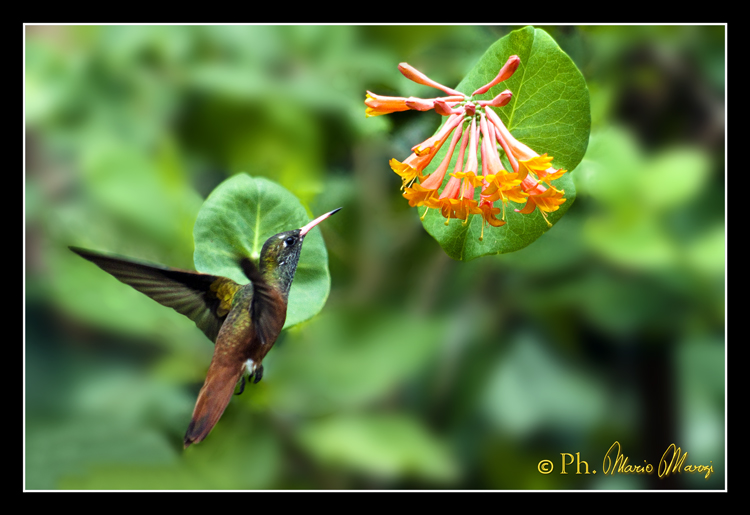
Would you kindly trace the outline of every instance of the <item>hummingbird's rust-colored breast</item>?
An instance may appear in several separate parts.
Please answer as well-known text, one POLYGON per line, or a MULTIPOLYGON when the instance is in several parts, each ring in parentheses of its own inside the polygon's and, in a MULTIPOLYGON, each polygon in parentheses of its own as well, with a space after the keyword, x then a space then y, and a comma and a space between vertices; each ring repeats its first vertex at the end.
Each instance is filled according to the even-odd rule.
POLYGON ((217 336, 214 358, 218 363, 228 363, 246 362, 254 369, 246 371, 251 374, 260 364, 277 339, 285 323, 287 307, 287 300, 274 288, 267 288, 261 292, 250 283, 242 288, 237 294, 232 307, 217 336))

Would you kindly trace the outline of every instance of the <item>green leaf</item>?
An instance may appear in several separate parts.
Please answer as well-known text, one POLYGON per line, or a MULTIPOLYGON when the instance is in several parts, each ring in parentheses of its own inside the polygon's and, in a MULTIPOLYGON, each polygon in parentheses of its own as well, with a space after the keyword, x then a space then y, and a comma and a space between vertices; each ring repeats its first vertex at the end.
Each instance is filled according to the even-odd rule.
MULTIPOLYGON (((196 269, 202 272, 228 277, 241 284, 248 283, 238 264, 238 257, 248 256, 256 261, 266 240, 278 233, 304 226, 310 219, 305 209, 296 197, 278 184, 263 178, 254 178, 244 174, 238 174, 221 183, 208 197, 201 208, 194 227, 195 250, 194 259, 196 269)), ((305 238, 298 266, 290 292, 285 328, 296 324, 312 317, 322 309, 330 290, 327 252, 319 228, 314 228, 305 238)))
MULTIPOLYGON (((584 78, 570 58, 545 31, 531 27, 527 27, 515 31, 494 43, 460 84, 455 89, 469 94, 492 80, 511 55, 519 55, 521 62, 514 75, 477 98, 490 99, 507 88, 514 94, 509 104, 494 110, 514 136, 539 154, 546 153, 554 158, 553 166, 571 171, 578 165, 586 152, 591 124, 589 94, 584 78)), ((530 244, 550 228, 537 209, 529 215, 522 215, 513 211, 524 206, 509 202, 505 210, 507 223, 501 227, 485 226, 483 242, 478 240, 482 229, 482 218, 474 215, 466 225, 454 219, 446 227, 444 218, 435 210, 428 210, 423 222, 426 231, 437 240, 448 255, 457 260, 470 260, 481 256, 513 252, 530 244)), ((553 226, 574 202, 576 191, 569 172, 553 183, 557 189, 564 189, 566 201, 557 210, 546 215, 553 226)), ((443 160, 449 147, 445 144, 425 172, 433 172, 443 160)), ((458 152, 453 157, 455 163, 458 152)))

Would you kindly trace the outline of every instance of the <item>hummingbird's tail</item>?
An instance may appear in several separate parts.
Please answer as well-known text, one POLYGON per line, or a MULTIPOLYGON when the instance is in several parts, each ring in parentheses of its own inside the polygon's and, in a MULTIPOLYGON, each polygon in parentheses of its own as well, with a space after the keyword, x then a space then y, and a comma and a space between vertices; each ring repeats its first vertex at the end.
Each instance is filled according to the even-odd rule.
POLYGON ((218 364, 215 359, 210 365, 205 382, 199 393, 192 417, 184 438, 184 449, 193 443, 201 442, 211 431, 222 415, 231 399, 236 385, 244 370, 245 364, 229 365, 224 363, 218 364))

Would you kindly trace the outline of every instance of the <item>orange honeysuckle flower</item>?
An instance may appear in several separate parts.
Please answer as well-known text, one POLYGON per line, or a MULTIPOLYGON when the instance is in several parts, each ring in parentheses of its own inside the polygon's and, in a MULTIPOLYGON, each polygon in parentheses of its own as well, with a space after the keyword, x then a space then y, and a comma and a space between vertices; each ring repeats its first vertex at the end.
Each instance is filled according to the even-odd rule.
POLYGON ((485 187, 482 191, 482 199, 489 202, 501 201, 502 213, 502 220, 505 221, 505 209, 509 200, 518 203, 525 202, 528 195, 521 187, 521 181, 517 179, 517 173, 508 173, 502 170, 497 174, 485 176, 487 183, 485 187))
POLYGON ((551 186, 551 181, 559 178, 568 170, 560 169, 556 169, 550 166, 553 157, 548 157, 546 153, 544 154, 524 161, 518 160, 519 168, 523 171, 522 175, 526 175, 530 172, 532 172, 541 180, 551 186))
POLYGON ((473 200, 475 187, 471 180, 463 180, 461 185, 460 192, 460 199, 464 199, 464 198, 473 200))
POLYGON ((519 203, 525 202, 528 195, 521 187, 521 180, 517 179, 517 173, 508 173, 503 170, 501 172, 492 176, 488 175, 486 179, 488 183, 482 191, 483 196, 490 198, 494 201, 501 200, 506 204, 508 200, 519 203))
POLYGON ((529 187, 534 183, 535 175, 549 167, 549 163, 552 159, 551 157, 547 157, 547 153, 543 155, 546 157, 536 156, 526 160, 518 160, 518 175, 522 182, 529 187))
MULTIPOLYGON (((455 218, 455 211, 452 206, 450 200, 452 199, 435 199, 433 198, 428 200, 423 204, 429 208, 434 208, 440 211, 441 215, 446 219, 445 225, 449 225, 450 218, 455 218)), ((421 218, 423 219, 426 214, 426 210, 421 218)))
POLYGON ((457 199, 449 199, 452 207, 453 218, 462 219, 465 226, 468 222, 468 219, 471 214, 481 214, 482 210, 478 206, 477 201, 471 198, 464 197, 457 199))
POLYGON ((553 159, 554 158, 550 157, 546 154, 536 156, 524 161, 519 160, 519 166, 525 167, 528 171, 532 171, 536 174, 544 171, 550 167, 550 164, 553 159))
POLYGON ((449 218, 455 218, 455 208, 451 201, 458 198, 461 184, 461 180, 454 177, 451 177, 437 199, 433 198, 429 199, 423 204, 429 208, 439 209, 443 217, 447 219, 445 224, 448 225, 449 218))
POLYGON ((402 162, 390 159, 391 168, 402 178, 403 195, 412 207, 423 206, 427 208, 421 216, 422 220, 430 208, 438 209, 448 225, 451 218, 462 219, 466 225, 470 216, 476 214, 482 216, 482 229, 479 239, 483 240, 485 226, 500 227, 507 223, 505 219, 506 205, 511 201, 525 206, 514 211, 524 214, 532 213, 537 207, 548 224, 546 213, 557 210, 565 200, 563 190, 556 189, 551 183, 567 171, 550 166, 553 158, 545 153, 541 155, 512 136, 493 109, 507 105, 513 97, 512 92, 507 89, 490 100, 480 100, 473 97, 486 93, 501 82, 510 78, 520 65, 519 56, 510 56, 495 78, 469 96, 434 81, 406 63, 401 63, 398 68, 409 80, 444 91, 448 96, 427 99, 379 96, 368 91, 365 102, 367 117, 412 109, 422 111, 433 109, 447 120, 436 134, 412 148, 412 154, 402 162), (453 137, 445 157, 433 173, 428 175, 423 173, 452 132, 453 137), (444 187, 443 182, 459 139, 461 144, 454 170, 444 187), (498 144, 503 150, 512 170, 505 171, 498 149, 498 144), (460 128, 465 121, 471 121, 466 128, 460 128), (481 188, 476 201, 475 196, 476 188, 481 188), (479 165, 478 151, 481 155, 481 173, 479 165), (502 212, 502 219, 495 217, 502 212))
POLYGON ((552 225, 547 218, 545 212, 550 212, 558 210, 560 205, 567 200, 563 197, 565 190, 558 190, 553 186, 551 186, 541 193, 536 195, 529 195, 526 205, 521 209, 516 211, 523 214, 529 214, 538 208, 548 226, 552 225))
POLYGON ((499 220, 494 216, 500 212, 500 208, 494 208, 492 202, 483 200, 479 205, 480 213, 482 216, 482 227, 479 239, 479 241, 483 241, 484 226, 488 224, 494 227, 499 227, 507 223, 503 220, 499 220))
POLYGON ((425 204, 428 208, 435 208, 440 210, 442 215, 446 220, 445 225, 449 225, 450 218, 462 219, 466 223, 470 214, 477 214, 481 213, 476 200, 466 197, 459 197, 459 192, 463 189, 460 180, 452 176, 443 192, 438 199, 433 198, 429 199, 425 204))
POLYGON ((428 188, 419 183, 415 183, 410 187, 405 187, 403 195, 409 202, 409 206, 414 207, 424 205, 430 200, 437 197, 438 192, 436 188, 428 188))
POLYGON ((484 222, 488 223, 494 227, 498 227, 507 223, 503 220, 499 220, 493 215, 500 213, 500 208, 494 207, 492 203, 488 201, 482 201, 479 206, 484 222))
POLYGON ((483 176, 477 176, 475 172, 471 171, 466 172, 459 172, 451 173, 450 175, 459 179, 462 179, 473 187, 481 186, 485 179, 483 176))
POLYGON ((564 169, 557 169, 550 167, 545 170, 537 172, 539 179, 545 182, 550 186, 552 186, 551 181, 558 179, 568 171, 564 169))
POLYGON ((365 99, 366 111, 366 117, 371 117, 403 111, 410 110, 427 111, 435 108, 436 102, 440 102, 441 106, 448 106, 449 110, 451 104, 463 100, 464 96, 453 96, 429 99, 425 99, 414 97, 395 97, 378 95, 367 90, 365 99))
POLYGON ((474 146, 476 137, 476 128, 473 120, 470 131, 471 139, 469 143, 470 154, 467 163, 466 171, 462 172, 454 172, 451 176, 451 180, 456 179, 461 181, 458 198, 453 197, 449 199, 451 207, 451 216, 445 218, 453 218, 462 219, 465 226, 468 222, 468 219, 471 214, 482 214, 474 197, 475 184, 479 185, 483 182, 482 178, 477 177, 476 172, 476 159, 474 146))
POLYGON ((403 97, 394 97, 377 95, 367 90, 365 103, 367 107, 366 110, 366 117, 378 116, 395 112, 410 110, 410 107, 406 105, 408 99, 403 97))
POLYGON ((411 154, 407 159, 402 162, 392 158, 389 163, 394 172, 402 178, 402 189, 410 184, 417 178, 421 179, 424 177, 422 173, 424 169, 430 162, 434 156, 426 154, 418 157, 416 154, 411 154))

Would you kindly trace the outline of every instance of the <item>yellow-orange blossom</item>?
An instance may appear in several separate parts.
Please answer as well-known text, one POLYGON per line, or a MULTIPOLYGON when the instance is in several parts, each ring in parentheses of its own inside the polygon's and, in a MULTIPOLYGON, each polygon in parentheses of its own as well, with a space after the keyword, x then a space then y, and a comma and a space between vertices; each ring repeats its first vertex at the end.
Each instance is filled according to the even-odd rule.
POLYGON ((399 70, 410 80, 445 91, 447 96, 428 99, 379 96, 368 91, 366 97, 366 116, 376 116, 410 109, 424 111, 432 109, 448 118, 438 133, 412 148, 413 153, 402 162, 391 158, 390 166, 402 179, 403 196, 408 199, 411 206, 423 206, 438 209, 448 224, 451 218, 463 219, 465 225, 470 215, 477 214, 483 218, 481 240, 486 224, 497 227, 505 224, 505 209, 508 202, 525 203, 524 207, 515 211, 528 215, 538 208, 547 224, 551 225, 545 213, 555 211, 565 202, 564 191, 556 189, 551 183, 567 171, 550 166, 553 158, 545 153, 541 155, 514 138, 493 109, 508 104, 513 94, 507 89, 490 100, 475 100, 473 96, 484 94, 496 85, 512 76, 520 64, 520 58, 514 55, 510 57, 494 79, 469 96, 434 81, 406 63, 400 63, 399 70), (432 174, 425 176, 423 172, 452 133, 453 137, 443 161, 432 174), (456 165, 444 187, 440 190, 456 147, 461 143, 456 165), (504 171, 497 148, 499 143, 512 167, 512 172, 504 171), (481 156, 481 170, 478 169, 477 148, 481 156), (475 190, 481 188, 476 199, 475 190), (498 200, 502 207, 494 207, 498 200), (500 220, 495 216, 502 213, 500 220))

